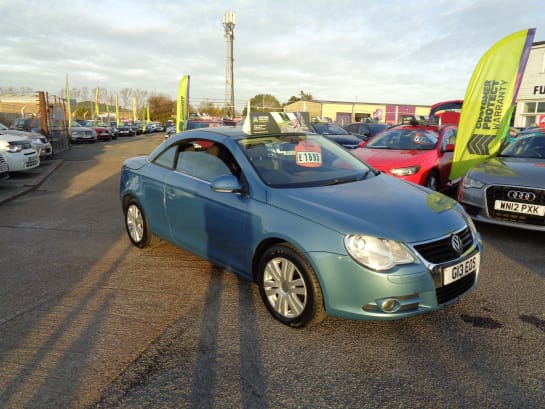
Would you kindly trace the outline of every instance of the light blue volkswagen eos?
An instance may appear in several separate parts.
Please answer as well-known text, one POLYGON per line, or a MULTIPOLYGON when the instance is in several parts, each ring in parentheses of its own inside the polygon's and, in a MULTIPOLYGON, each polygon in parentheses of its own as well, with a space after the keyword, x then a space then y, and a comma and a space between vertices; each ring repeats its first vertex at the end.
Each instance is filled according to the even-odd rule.
POLYGON ((252 135, 239 128, 212 128, 189 131, 175 135, 162 143, 149 156, 127 159, 123 165, 120 183, 120 195, 129 239, 139 248, 160 239, 167 241, 258 284, 263 301, 274 318, 287 325, 301 327, 318 323, 328 315, 352 319, 379 320, 397 319, 437 310, 455 302, 473 290, 478 282, 482 249, 481 239, 472 222, 458 203, 443 195, 378 172, 335 143, 319 135, 302 131, 272 133, 259 125, 258 119, 252 135))

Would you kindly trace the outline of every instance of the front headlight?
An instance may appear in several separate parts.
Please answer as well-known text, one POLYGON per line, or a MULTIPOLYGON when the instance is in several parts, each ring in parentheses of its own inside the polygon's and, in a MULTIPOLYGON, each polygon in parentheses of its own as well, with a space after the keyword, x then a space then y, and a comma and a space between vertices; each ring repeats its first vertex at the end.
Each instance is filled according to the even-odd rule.
POLYGON ((14 153, 21 152, 23 149, 21 145, 11 145, 7 147, 7 152, 14 153))
POLYGON ((393 168, 390 170, 391 174, 398 176, 407 176, 415 174, 420 170, 420 166, 416 165, 417 166, 413 166, 401 168, 393 168))
POLYGON ((463 188, 473 188, 480 189, 484 187, 485 185, 484 183, 466 174, 463 178, 461 183, 463 188))
POLYGON ((344 245, 350 255, 359 263, 371 269, 378 271, 388 270, 398 264, 409 264, 415 262, 415 259, 404 245, 398 242, 391 240, 382 239, 370 236, 358 235, 346 235, 344 238, 344 245))

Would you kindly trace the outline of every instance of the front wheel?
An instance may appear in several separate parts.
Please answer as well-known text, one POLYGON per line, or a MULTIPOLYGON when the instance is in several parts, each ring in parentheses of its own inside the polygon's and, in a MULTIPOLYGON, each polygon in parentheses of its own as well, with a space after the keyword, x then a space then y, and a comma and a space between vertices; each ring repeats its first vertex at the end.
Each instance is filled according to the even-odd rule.
POLYGON ((432 170, 428 175, 427 179, 426 180, 426 187, 432 190, 437 191, 439 190, 439 175, 436 170, 432 170))
POLYGON ((159 241, 159 240, 150 230, 144 213, 139 204, 135 199, 132 198, 125 209, 125 224, 127 232, 132 243, 139 248, 154 244, 159 241))
POLYGON ((299 251, 289 244, 279 244, 268 249, 261 258, 258 271, 258 283, 261 296, 269 312, 279 321, 286 325, 294 327, 303 327, 316 324, 322 321, 326 316, 322 292, 317 278, 310 264, 299 251))

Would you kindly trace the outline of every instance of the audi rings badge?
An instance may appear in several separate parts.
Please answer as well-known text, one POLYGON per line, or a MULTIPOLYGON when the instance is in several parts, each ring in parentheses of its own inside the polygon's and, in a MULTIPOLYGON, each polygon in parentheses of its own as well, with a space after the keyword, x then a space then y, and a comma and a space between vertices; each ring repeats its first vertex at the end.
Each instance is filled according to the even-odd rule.
POLYGON ((507 194, 507 197, 512 200, 518 200, 533 201, 537 198, 535 194, 536 193, 523 191, 509 190, 507 194))

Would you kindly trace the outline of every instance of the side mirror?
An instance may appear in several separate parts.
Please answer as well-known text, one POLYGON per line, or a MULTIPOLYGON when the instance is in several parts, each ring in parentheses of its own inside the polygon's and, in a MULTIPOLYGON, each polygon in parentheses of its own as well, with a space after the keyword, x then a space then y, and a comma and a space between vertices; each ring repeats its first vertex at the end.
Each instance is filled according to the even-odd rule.
POLYGON ((455 145, 453 144, 447 144, 444 151, 447 152, 453 152, 455 148, 455 145))
POLYGON ((211 184, 211 189, 216 192, 223 193, 228 193, 239 192, 243 189, 238 179, 234 175, 230 174, 226 174, 218 177, 213 180, 211 184))

